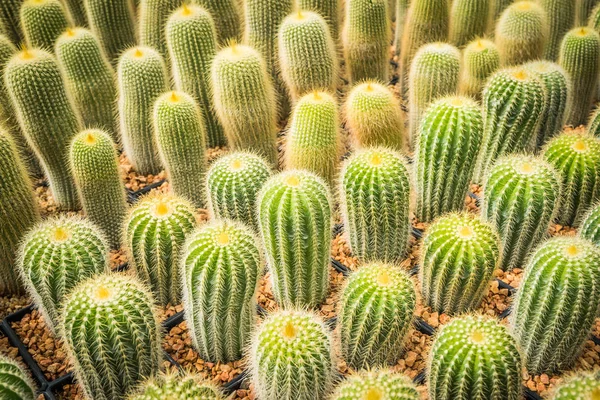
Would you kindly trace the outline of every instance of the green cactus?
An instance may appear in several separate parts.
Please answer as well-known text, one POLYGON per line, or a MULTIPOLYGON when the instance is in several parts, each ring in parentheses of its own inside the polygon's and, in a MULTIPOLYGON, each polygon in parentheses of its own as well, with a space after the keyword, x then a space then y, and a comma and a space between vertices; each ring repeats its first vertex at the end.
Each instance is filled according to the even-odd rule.
POLYGON ((24 36, 20 24, 20 8, 24 0, 5 0, 0 3, 0 25, 5 25, 5 33, 12 43, 16 45, 24 41, 24 36))
POLYGON ((62 0, 64 5, 68 12, 71 16, 75 25, 81 27, 87 27, 88 23, 86 13, 84 2, 86 0, 62 0))
POLYGON ((342 166, 340 181, 341 208, 345 228, 350 238, 349 243, 354 256, 365 262, 378 261, 393 263, 401 262, 406 252, 411 228, 409 212, 410 194, 410 176, 403 157, 399 153, 383 148, 371 148, 355 152, 342 166))
POLYGON ((303 169, 313 172, 325 180, 330 186, 334 185, 334 179, 338 169, 339 160, 341 153, 341 136, 339 130, 339 115, 337 101, 333 96, 326 92, 315 91, 300 98, 294 107, 291 124, 286 136, 285 163, 287 169, 303 169))
POLYGON ((415 166, 417 201, 417 218, 422 222, 428 222, 448 212, 459 211, 464 208, 465 200, 473 172, 474 162, 479 152, 483 135, 482 108, 474 101, 465 97, 453 96, 440 99, 433 103, 423 115, 416 143, 415 160, 415 166))
POLYGON ((32 382, 27 374, 21 366, 15 361, 7 357, 0 355, 0 397, 9 400, 33 400, 35 397, 35 390, 32 382))
POLYGON ((197 5, 184 5, 173 13, 166 25, 166 37, 171 60, 174 79, 176 88, 194 97, 203 115, 203 123, 206 133, 206 143, 209 148, 223 146, 227 144, 222 128, 213 110, 214 104, 210 82, 210 66, 216 55, 217 44, 216 39, 217 35, 213 19, 209 13, 197 5))
POLYGON ((476 38, 483 37, 488 30, 488 21, 491 3, 497 0, 453 0, 451 6, 449 36, 449 41, 458 47, 463 47, 476 38))
POLYGON ((526 151, 533 150, 538 131, 545 107, 545 90, 544 85, 533 73, 522 67, 501 70, 492 75, 485 86, 483 94, 483 107, 484 129, 482 146, 476 164, 473 182, 482 184, 496 159, 504 155, 526 151))
POLYGON ((589 20, 587 24, 590 28, 597 30, 595 31, 600 31, 600 2, 593 10, 590 16, 589 20))
POLYGON ((234 40, 238 41, 242 39, 242 32, 244 24, 243 17, 243 10, 237 0, 196 0, 197 4, 205 8, 213 16, 216 27, 219 45, 226 45, 229 41, 234 40))
POLYGON ((196 221, 193 206, 185 200, 168 194, 153 194, 142 199, 131 209, 125 225, 125 246, 130 264, 140 280, 149 286, 158 304, 163 305, 170 304, 174 305, 179 304, 181 296, 180 267, 179 269, 181 251, 189 234, 193 231, 196 221))
POLYGON ((73 97, 82 117, 84 126, 107 131, 116 142, 119 138, 118 134, 117 119, 115 115, 117 92, 114 72, 102 49, 99 41, 91 32, 83 28, 69 29, 56 40, 55 53, 64 76, 65 82, 68 90, 73 97))
POLYGON ((332 354, 332 342, 327 327, 321 322, 317 316, 307 312, 291 310, 293 311, 279 311, 267 317, 263 323, 259 326, 254 336, 250 350, 251 373, 257 397, 263 400, 325 400, 332 389, 334 378, 335 359, 332 354))
POLYGON ((92 129, 80 132, 74 139, 70 147, 70 168, 74 175, 79 195, 85 215, 95 224, 106 237, 111 248, 118 250, 121 246, 123 221, 127 213, 127 203, 125 189, 120 177, 118 162, 118 157, 114 142, 106 132, 92 129))
POLYGON ((108 259, 109 255, 108 243, 100 231, 92 223, 78 217, 69 217, 61 216, 44 221, 29 231, 23 239, 18 258, 18 269, 29 294, 33 298, 38 309, 43 315, 47 326, 56 333, 60 322, 59 314, 62 310, 66 295, 80 282, 97 274, 109 271, 108 259))
POLYGON ((162 356, 160 324, 154 310, 153 299, 141 282, 134 278, 123 275, 109 273, 95 276, 77 285, 65 299, 61 322, 61 331, 67 353, 72 364, 76 378, 86 397, 98 400, 122 400, 146 378, 159 372, 162 356))
POLYGON ((276 142, 277 128, 277 121, 275 101, 275 94, 263 59, 257 51, 250 47, 234 44, 220 51, 215 58, 212 66, 211 77, 216 112, 224 128, 224 132, 230 147, 235 150, 247 150, 252 151, 266 158, 272 166, 277 166, 278 155, 276 142))
POLYGON ((598 4, 598 0, 574 0, 576 5, 575 18, 575 22, 576 26, 580 26, 585 25, 588 21, 590 15, 595 6, 598 4))
POLYGON ((588 121, 587 130, 590 134, 595 136, 596 137, 600 138, 600 107, 599 107, 594 110, 588 121))
POLYGON ((600 249, 587 240, 574 237, 554 237, 538 247, 530 258, 513 304, 510 319, 511 329, 523 353, 524 362, 530 374, 554 373, 569 368, 578 356, 592 328, 600 303, 600 249))
POLYGON ((555 388, 551 396, 550 400, 595 400, 600 399, 600 373, 596 372, 582 372, 573 375, 567 378, 555 388))
POLYGON ((494 31, 499 18, 508 6, 515 2, 515 0, 492 0, 490 12, 490 20, 488 23, 489 33, 493 36, 494 31))
POLYGON ((213 222, 200 228, 191 234, 183 250, 182 262, 183 286, 183 303, 192 342, 204 360, 215 362, 231 362, 241 359, 255 324, 256 314, 256 292, 258 279, 263 267, 258 243, 251 230, 241 223, 224 220, 213 222))
POLYGON ((193 375, 185 375, 181 376, 172 374, 150 379, 141 385, 138 393, 130 396, 127 400, 161 400, 165 399, 176 400, 225 400, 216 386, 199 376, 193 375))
POLYGON ((398 267, 378 263, 363 266, 356 272, 352 274, 341 294, 338 317, 341 354, 348 365, 357 370, 364 368, 393 364, 400 358, 408 332, 411 328, 416 304, 416 293, 412 282, 408 275, 398 267))
POLYGON ((567 123, 571 125, 576 126, 587 123, 586 122, 596 94, 596 88, 600 71, 600 35, 594 30, 589 28, 581 27, 569 31, 564 37, 560 50, 559 63, 570 76, 572 80, 573 88, 573 104, 567 118, 567 123))
POLYGON ((537 0, 546 13, 549 29, 549 38, 546 44, 544 54, 544 58, 555 62, 558 58, 561 42, 565 34, 573 27, 575 18, 575 0, 537 0))
POLYGON ((477 39, 466 46, 463 52, 463 58, 462 73, 460 81, 460 92, 464 95, 473 97, 477 99, 481 99, 482 91, 489 77, 498 70, 500 63, 500 56, 496 45, 492 41, 484 39, 477 39))
POLYGON ((273 292, 278 303, 286 307, 315 307, 325 299, 329 286, 329 271, 332 219, 332 204, 326 183, 310 172, 299 170, 289 170, 273 176, 265 183, 258 196, 257 204, 260 233, 265 248, 266 258, 271 274, 273 292))
POLYGON ((402 43, 402 39, 406 22, 408 12, 410 4, 410 0, 392 0, 395 2, 395 6, 391 9, 395 11, 395 17, 396 23, 394 37, 394 52, 395 56, 399 57, 401 53, 402 43))
POLYGON ((341 15, 342 5, 341 0, 297 0, 297 7, 302 10, 314 11, 320 15, 327 21, 331 35, 335 43, 339 41, 340 31, 341 15))
POLYGON ((592 242, 597 245, 600 245, 600 203, 598 203, 588 209, 589 210, 582 219, 582 222, 579 231, 579 235, 584 238, 592 242))
POLYGON ((65 8, 63 3, 59 0, 25 0, 20 9, 20 23, 24 33, 27 46, 31 48, 42 48, 48 51, 53 51, 56 39, 72 24, 70 13, 65 8))
POLYGON ((443 326, 435 338, 428 362, 428 386, 429 398, 433 400, 461 400, 502 398, 508 400, 522 400, 522 363, 517 344, 505 327, 490 317, 465 315, 443 326))
POLYGON ((73 175, 68 166, 68 153, 71 140, 81 129, 80 117, 76 114, 74 105, 67 91, 56 59, 44 50, 33 49, 21 51, 10 60, 6 67, 4 76, 7 90, 14 106, 21 129, 31 147, 34 151, 48 179, 52 193, 56 202, 61 208, 72 210, 80 207, 73 175))
POLYGON ((137 12, 139 24, 139 41, 140 45, 152 48, 156 50, 166 61, 168 58, 168 53, 165 29, 168 19, 176 9, 182 5, 185 0, 140 0, 137 12))
POLYGON ((563 133, 549 142, 544 151, 544 157, 560 174, 562 182, 562 189, 557 208, 561 211, 557 216, 557 222, 563 225, 577 226, 584 214, 590 206, 600 199, 600 140, 587 133, 579 133, 571 134, 563 133))
POLYGON ((372 400, 377 399, 404 400, 420 400, 419 393, 414 385, 407 376, 394 372, 388 369, 372 371, 362 371, 356 374, 350 376, 343 382, 339 384, 331 400, 372 400))
POLYGON ((124 151, 135 169, 142 175, 152 174, 157 175, 162 168, 158 152, 158 148, 152 120, 154 103, 159 96, 168 90, 168 75, 162 58, 158 52, 153 49, 145 47, 134 47, 124 53, 120 59, 118 69, 118 80, 119 98, 118 105, 121 129, 121 133, 124 151))

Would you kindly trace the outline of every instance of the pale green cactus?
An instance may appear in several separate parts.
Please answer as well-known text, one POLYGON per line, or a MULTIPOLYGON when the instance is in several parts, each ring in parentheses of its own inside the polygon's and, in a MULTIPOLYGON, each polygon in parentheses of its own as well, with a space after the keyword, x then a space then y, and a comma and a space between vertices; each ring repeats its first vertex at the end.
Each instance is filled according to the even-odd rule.
POLYGON ((554 389, 550 398, 552 400, 595 400, 600 398, 600 373, 588 371, 589 372, 581 372, 568 377, 554 389))
POLYGON ((0 395, 3 399, 18 400, 33 400, 35 397, 35 390, 31 380, 23 368, 15 361, 7 357, 0 355, 0 395))
POLYGON ((316 12, 322 16, 327 22, 330 28, 330 32, 334 42, 338 42, 340 35, 341 12, 343 4, 342 4, 341 0, 297 0, 297 8, 304 10, 308 10, 316 12))
POLYGON ((168 19, 174 11, 184 3, 184 0, 139 0, 139 4, 137 12, 138 17, 139 43, 142 46, 153 48, 166 60, 168 59, 168 53, 165 28, 168 19))
POLYGON ((197 0, 197 4, 205 8, 213 16, 217 31, 218 41, 220 45, 225 45, 231 40, 241 40, 244 23, 243 19, 243 9, 238 1, 239 0, 197 0))
POLYGON ((364 371, 351 375, 344 381, 338 385, 331 400, 368 400, 379 399, 402 400, 416 400, 420 399, 419 394, 415 386, 407 376, 392 371, 388 369, 381 369, 383 370, 364 371))
POLYGON ((147 380, 141 385, 136 393, 128 397, 128 400, 163 400, 167 398, 171 400, 226 400, 217 387, 200 376, 188 374, 182 376, 173 374, 170 374, 147 380))
POLYGON ((481 99, 483 89, 489 77, 499 69, 500 63, 500 56, 496 45, 492 41, 484 39, 478 39, 468 44, 463 51, 463 57, 462 72, 460 82, 460 92, 464 95, 473 97, 477 99, 481 99))
POLYGON ((555 62, 558 58, 561 43, 564 36, 574 25, 576 4, 574 0, 537 0, 546 13, 549 30, 549 38, 546 44, 544 54, 544 58, 555 62))
POLYGON ((497 0, 453 0, 451 6, 450 18, 449 41, 459 47, 463 47, 471 41, 477 38, 484 36, 488 30, 488 19, 490 11, 490 4, 497 0))

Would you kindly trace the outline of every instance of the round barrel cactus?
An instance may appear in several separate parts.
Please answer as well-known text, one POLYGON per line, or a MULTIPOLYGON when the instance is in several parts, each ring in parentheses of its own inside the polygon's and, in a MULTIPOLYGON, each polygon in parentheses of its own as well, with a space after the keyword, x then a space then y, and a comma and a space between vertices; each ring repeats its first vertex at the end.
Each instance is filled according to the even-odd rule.
POLYGON ((384 399, 397 400, 416 400, 420 399, 419 393, 414 385, 407 376, 393 372, 387 369, 381 370, 365 371, 349 376, 346 380, 339 384, 331 400, 372 400, 376 399, 380 400, 384 399))
POLYGON ((0 354, 0 397, 7 400, 33 400, 35 397, 35 390, 32 381, 20 365, 15 361, 0 354))
POLYGON ((490 6, 492 2, 497 0, 454 0, 451 4, 449 37, 449 41, 459 47, 463 47, 472 40, 485 35, 488 29, 488 19, 490 11, 490 6))
POLYGON ((181 376, 172 374, 150 379, 141 385, 137 393, 130 396, 127 400, 162 400, 166 399, 173 400, 225 400, 225 398, 220 392, 218 388, 211 383, 198 376, 188 374, 181 376))
POLYGON ((597 372, 581 372, 566 378, 565 381, 557 385, 550 398, 552 400, 595 400, 600 399, 600 372, 596 371, 597 372))
POLYGON ((460 81, 460 92, 465 95, 474 97, 480 99, 486 82, 491 75, 498 70, 500 63, 500 57, 497 47, 493 41, 482 39, 477 39, 467 45, 463 51, 463 58, 462 73, 460 81))

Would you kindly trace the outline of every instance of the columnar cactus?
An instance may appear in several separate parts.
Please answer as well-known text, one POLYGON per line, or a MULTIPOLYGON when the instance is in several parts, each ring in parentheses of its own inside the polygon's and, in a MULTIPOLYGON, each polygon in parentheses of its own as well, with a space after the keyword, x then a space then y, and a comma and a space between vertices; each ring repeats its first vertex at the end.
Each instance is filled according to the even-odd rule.
POLYGON ((215 22, 219 45, 225 45, 231 40, 242 40, 242 32, 244 23, 243 18, 243 9, 241 8, 236 0, 198 0, 198 4, 205 8, 213 17, 215 22))
POLYGON ((20 127, 39 160, 49 181, 51 191, 57 204, 64 209, 77 209, 79 202, 73 176, 68 164, 68 153, 71 140, 81 129, 81 123, 71 99, 67 92, 60 70, 55 58, 44 50, 34 49, 22 51, 13 57, 6 67, 4 76, 6 85, 19 120, 20 127))
POLYGON ((485 35, 488 29, 488 21, 490 10, 490 5, 494 0, 454 0, 451 6, 449 36, 449 41, 459 47, 463 47, 471 41, 477 38, 485 35))
POLYGON ((488 24, 489 32, 493 37, 494 31, 498 20, 502 14, 508 6, 515 2, 515 0, 493 0, 491 4, 490 20, 488 24))
POLYGON ((166 38, 172 64, 172 69, 176 88, 194 97, 202 113, 206 136, 206 143, 209 148, 226 145, 226 140, 221 126, 213 110, 214 106, 210 81, 210 68, 216 54, 217 42, 217 32, 211 15, 204 9, 196 5, 191 4, 183 6, 175 11, 168 21, 166 27, 166 38))
POLYGON ((278 40, 281 73, 291 95, 296 100, 313 90, 327 90, 332 92, 336 90, 338 78, 338 63, 335 43, 332 38, 326 21, 318 13, 298 10, 284 19, 279 31, 278 40))
POLYGON ((140 45, 149 47, 157 50, 162 57, 168 59, 168 52, 166 38, 165 27, 168 19, 176 9, 184 3, 184 0, 140 0, 138 10, 139 26, 139 39, 140 45))
POLYGON ((586 24, 593 9, 598 2, 597 0, 575 0, 576 6, 575 19, 575 23, 577 26, 586 25, 586 24))
POLYGON ((167 174, 173 193, 192 202, 197 209, 205 206, 205 189, 206 156, 205 136, 202 113, 193 98, 186 93, 173 91, 166 93, 157 99, 154 108, 154 118, 155 133, 159 151, 162 162, 166 169, 167 174))
POLYGON ((86 397, 101 400, 117 400, 126 399, 128 394, 146 378, 159 372, 162 356, 160 325, 154 310, 153 299, 141 282, 134 278, 116 274, 102 274, 84 281, 74 288, 66 298, 62 312, 61 330, 69 357, 73 365, 76 378, 83 390, 86 397))
POLYGON ((332 389, 334 378, 333 373, 335 366, 333 356, 331 351, 332 343, 327 327, 314 314, 300 311, 279 311, 269 316, 259 327, 255 333, 250 351, 251 371, 255 389, 259 398, 265 400, 325 400, 332 389))
POLYGON ((463 56, 462 73, 460 81, 460 92, 465 95, 480 99, 482 94, 482 91, 488 79, 493 73, 497 71, 500 65, 500 56, 496 45, 492 41, 484 39, 478 39, 468 44, 463 51, 463 56))
POLYGON ((213 62, 211 76, 216 112, 224 128, 224 132, 230 147, 235 150, 250 150, 266 158, 272 166, 277 166, 278 155, 276 142, 277 124, 275 93, 263 59, 257 51, 250 47, 234 44, 220 51, 213 62))
POLYGON ((192 375, 185 375, 181 376, 172 374, 150 379, 141 385, 138 393, 131 395, 127 400, 162 400, 168 398, 172 400, 225 400, 218 388, 211 383, 198 376, 192 375))
POLYGON ((75 25, 82 27, 87 27, 88 23, 87 22, 86 14, 84 4, 84 0, 62 0, 75 25))
POLYGON ((600 245, 600 203, 593 205, 585 215, 582 221, 579 231, 579 235, 584 238, 591 241, 595 244, 600 245))
POLYGON ((297 0, 297 7, 302 10, 308 10, 316 12, 326 20, 329 26, 331 35, 336 44, 340 36, 339 29, 342 5, 341 0, 297 0))
POLYGON ((414 385, 407 376, 393 372, 387 369, 373 371, 362 372, 349 376, 345 381, 339 384, 332 398, 334 400, 363 400, 380 399, 403 400, 419 400, 419 393, 414 385))
POLYGON ((587 130, 590 134, 600 138, 600 107, 599 107, 594 110, 588 121, 587 130))
POLYGON ((119 249, 121 245, 123 221, 127 213, 127 205, 125 189, 120 177, 117 154, 114 142, 106 132, 91 129, 81 132, 74 138, 70 148, 70 168, 74 175, 76 184, 85 215, 102 231, 112 249, 119 249))
POLYGON ((35 390, 32 382, 27 374, 17 362, 7 357, 0 355, 0 396, 5 399, 22 400, 31 400, 35 398, 35 390))
POLYGON ((587 25, 591 28, 595 29, 596 31, 600 31, 600 2, 592 11, 592 12, 587 23, 587 25))
POLYGON ((522 398, 521 356, 514 339, 503 325, 488 317, 467 315, 453 320, 442 328, 435 338, 428 362, 428 378, 429 398, 433 400, 460 400, 500 398, 510 400, 518 400, 522 398))
POLYGON ((185 200, 171 195, 157 194, 143 198, 131 210, 125 225, 125 245, 128 255, 128 260, 141 281, 150 286, 157 303, 162 305, 173 304, 179 304, 181 296, 181 287, 179 263, 181 251, 188 236, 194 228, 196 221, 193 206, 185 200))
POLYGON ((257 205, 260 231, 272 280, 273 292, 277 301, 285 307, 313 307, 319 305, 326 297, 329 285, 329 268, 332 220, 332 205, 329 191, 325 182, 310 172, 299 170, 290 170, 273 176, 265 183, 258 196, 257 205))
POLYGON ((341 295, 338 316, 339 331, 342 357, 354 369, 359 369, 394 364, 399 358, 403 350, 404 343, 412 324, 416 303, 416 294, 412 281, 406 273, 396 266, 375 263, 363 266, 356 272, 352 274, 343 290, 341 295))
POLYGON ((592 243, 584 239, 572 237, 556 237, 543 243, 531 257, 526 267, 524 276, 513 304, 510 320, 511 328, 522 351, 527 370, 532 374, 552 373, 569 368, 578 356, 592 328, 600 303, 600 250, 592 243))
POLYGON ((358 151, 345 161, 342 167, 340 181, 341 207, 345 227, 350 239, 350 246, 354 256, 358 257, 361 261, 380 261, 394 263, 401 261, 407 249, 411 226, 409 213, 410 191, 410 176, 401 154, 382 148, 372 148, 358 151))
POLYGON ((583 372, 571 376, 567 378, 555 388, 551 396, 551 400, 565 400, 586 399, 594 400, 600 398, 600 373, 596 372, 583 372))
POLYGON ((510 270, 517 267, 522 269, 524 261, 532 250, 547 236, 548 228, 559 210, 557 207, 560 196, 562 179, 552 166, 541 158, 530 156, 511 155, 498 159, 487 176, 484 188, 482 211, 483 218, 492 224, 498 231, 502 240, 502 261, 500 265, 503 270, 510 270))
POLYGON ((118 81, 119 97, 118 104, 121 132, 124 151, 135 169, 141 174, 158 174, 162 168, 158 153, 152 118, 154 103, 159 96, 168 90, 168 77, 165 65, 162 58, 158 52, 150 48, 144 47, 136 47, 130 49, 121 56, 118 68, 118 81))
POLYGON ((4 25, 6 29, 5 33, 11 41, 12 43, 16 45, 24 41, 24 36, 20 24, 20 8, 24 0, 6 0, 1 2, 0 3, 0 23, 4 25))
POLYGON ((337 172, 340 157, 341 139, 339 129, 339 115, 337 101, 333 96, 326 92, 315 91, 300 98, 294 108, 290 127, 287 133, 285 152, 285 163, 287 169, 303 169, 313 172, 325 180, 331 187, 334 183, 334 178, 337 172))
POLYGON ((19 148, 26 156, 31 157, 30 150, 19 127, 17 117, 7 89, 6 84, 3 78, 5 67, 13 56, 17 53, 17 49, 13 43, 9 40, 7 36, 0 34, 0 119, 4 127, 13 138, 19 148))
POLYGON ((404 130, 404 122, 400 102, 386 86, 373 82, 365 82, 354 87, 348 94, 344 108, 346 124, 350 132, 354 147, 386 146, 398 150, 403 150, 407 144, 407 140, 404 130))
POLYGON ((256 300, 255 296, 259 275, 262 271, 263 266, 257 240, 250 229, 238 222, 224 221, 216 221, 200 228, 191 234, 183 249, 181 265, 183 277, 183 302, 192 342, 204 360, 215 362, 229 362, 241 359, 255 324, 256 312, 256 300))
POLYGON ((24 33, 26 42, 28 47, 38 48, 42 48, 48 51, 52 51, 56 40, 72 23, 70 14, 65 8, 63 3, 59 0, 25 0, 20 9, 20 24, 24 33))
POLYGON ((596 94, 596 86, 598 82, 598 77, 600 73, 600 35, 594 30, 590 28, 580 27, 570 31, 564 36, 560 50, 559 63, 571 77, 573 86, 573 105, 567 119, 567 123, 574 126, 586 123, 591 108, 596 94))
POLYGON ((394 37, 394 52, 397 57, 399 57, 401 53, 402 43, 402 39, 406 22, 408 12, 410 4, 410 0, 392 0, 395 2, 395 6, 391 9, 395 11, 395 17, 396 23, 394 37))
POLYGON ((461 211, 464 207, 465 199, 473 172, 474 162, 480 150, 483 135, 482 108, 474 101, 469 98, 456 96, 439 99, 431 105, 423 116, 416 141, 415 162, 417 202, 417 218, 422 222, 429 222, 441 215, 453 211, 461 211))
POLYGON ((557 216, 557 220, 561 225, 577 226, 584 214, 590 206, 600 199, 600 140, 589 134, 583 133, 570 134, 564 133, 549 141, 544 151, 544 157, 560 174, 562 182, 562 188, 558 208, 560 212, 557 216))
POLYGON ((108 244, 98 228, 86 220, 76 217, 67 217, 63 216, 47 220, 34 227, 23 239, 18 258, 18 268, 29 294, 35 301, 36 305, 44 317, 46 324, 53 332, 57 332, 60 321, 59 314, 62 310, 66 295, 80 282, 95 275, 109 270, 108 258, 109 249, 108 244))
POLYGON ((557 61, 561 42, 564 36, 573 26, 575 18, 575 1, 571 0, 536 0, 546 12, 549 30, 549 38, 546 44, 544 54, 544 58, 553 61, 557 61))

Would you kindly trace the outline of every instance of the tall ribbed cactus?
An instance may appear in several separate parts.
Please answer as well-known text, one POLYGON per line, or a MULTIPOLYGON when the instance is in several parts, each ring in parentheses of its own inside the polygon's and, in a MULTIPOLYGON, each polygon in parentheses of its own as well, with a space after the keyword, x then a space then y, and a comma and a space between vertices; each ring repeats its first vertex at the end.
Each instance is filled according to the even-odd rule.
POLYGON ((415 163, 417 202, 417 218, 422 222, 429 222, 441 215, 453 211, 461 211, 464 207, 465 199, 473 172, 475 161, 479 152, 483 135, 482 108, 474 101, 465 97, 454 96, 441 99, 433 103, 423 115, 417 138, 415 163))
POLYGON ((182 252, 183 296, 183 303, 193 344, 203 359, 214 362, 229 362, 241 359, 255 324, 256 312, 256 300, 255 296, 259 275, 262 271, 263 266, 257 241, 250 229, 238 222, 224 221, 216 221, 200 228, 191 234, 182 252))
POLYGON ((183 199, 168 194, 157 194, 146 197, 138 202, 130 212, 125 225, 125 246, 128 253, 128 259, 140 280, 150 286, 158 304, 164 305, 171 304, 179 304, 181 288, 179 263, 181 250, 185 243, 187 237, 193 230, 196 222, 193 206, 183 199))
POLYGON ((87 27, 87 21, 84 3, 85 0, 62 0, 64 5, 66 9, 70 15, 75 25, 82 27, 87 27))
POLYGON ((37 307, 43 315, 47 326, 56 333, 60 322, 59 314, 62 310, 66 295, 80 282, 90 277, 103 272, 108 272, 109 266, 108 262, 109 250, 108 244, 98 228, 86 220, 75 217, 66 217, 62 216, 45 221, 31 229, 23 239, 18 258, 19 271, 30 296, 34 299, 37 307))
POLYGON ((430 400, 454 400, 495 399, 518 400, 522 398, 522 385, 521 369, 522 363, 517 344, 506 328, 495 320, 487 317, 467 315, 452 321, 443 327, 435 338, 428 362, 428 391, 430 400))
POLYGON ((537 0, 546 13, 549 30, 549 38, 546 44, 544 54, 544 58, 555 62, 558 58, 561 42, 565 34, 573 27, 575 19, 575 0, 537 0))
POLYGON ((594 7, 598 4, 598 0, 574 0, 576 6, 575 19, 575 23, 577 26, 586 25, 589 17, 594 7))
POLYGON ((31 400, 35 398, 35 390, 32 382, 27 374, 17 362, 7 357, 0 355, 0 395, 3 399, 20 400, 31 400))
POLYGON ((15 110, 8 92, 5 81, 3 78, 5 68, 10 60, 17 52, 16 46, 9 40, 7 36, 0 34, 0 120, 3 126, 13 138, 24 156, 29 158, 32 156, 31 151, 19 126, 15 110))
POLYGON ((408 12, 410 4, 410 0, 392 0, 395 4, 392 9, 395 14, 395 20, 396 22, 394 36, 394 54, 399 57, 401 53, 402 45, 402 40, 408 12))
POLYGON ((213 62, 211 76, 216 112, 224 128, 224 132, 230 147, 235 150, 250 150, 266 158, 272 166, 277 166, 278 157, 276 144, 277 124, 275 93, 263 59, 257 51, 250 47, 233 44, 233 45, 220 51, 213 62))
POLYGON ((380 261, 394 263, 401 261, 407 249, 411 226, 409 213, 410 191, 410 176, 402 156, 394 151, 381 148, 372 148, 355 152, 343 165, 340 180, 341 207, 345 227, 350 239, 350 245, 353 255, 364 261, 380 261))
POLYGON ((74 367, 74 373, 86 396, 98 400, 122 400, 146 378, 159 372, 162 356, 160 325, 153 309, 153 299, 141 282, 134 278, 116 274, 102 274, 89 279, 81 283, 72 290, 65 301, 62 313, 61 330, 69 358, 74 367))
POLYGON ((152 378, 140 385, 138 393, 131 395, 127 400, 162 400, 166 399, 175 400, 225 400, 218 388, 208 381, 199 376, 186 374, 182 376, 174 374, 162 376, 156 378, 152 378))
POLYGON ((491 4, 490 20, 488 24, 489 32, 492 36, 493 35, 496 25, 500 17, 507 7, 511 4, 515 2, 515 0, 493 0, 491 4))
POLYGON ((266 182, 258 196, 257 204, 260 232, 265 249, 267 263, 270 269, 274 296, 283 307, 313 307, 319 305, 326 297, 329 286, 329 267, 331 240, 332 215, 332 205, 329 191, 325 182, 310 172, 299 170, 290 170, 273 176, 266 182))
POLYGON ((141 174, 158 174, 162 168, 158 153, 152 118, 154 103, 159 96, 168 90, 168 77, 165 65, 162 58, 158 52, 150 48, 144 47, 137 47, 129 50, 121 56, 118 68, 118 82, 119 96, 118 105, 122 140, 125 153, 136 170, 141 174))
POLYGON ((168 58, 168 53, 165 28, 168 19, 176 9, 184 3, 184 0, 139 0, 139 6, 137 12, 138 16, 139 40, 140 45, 150 47, 158 51, 165 60, 168 58))
POLYGON ((255 333, 250 351, 251 374, 258 397, 263 400, 325 400, 332 389, 334 378, 333 372, 335 365, 331 349, 332 343, 327 327, 313 314, 300 311, 280 311, 269 316, 260 326, 255 333))
POLYGON ((488 79, 493 73, 497 71, 500 65, 500 56, 496 45, 492 41, 484 39, 477 39, 467 45, 463 52, 463 58, 462 73, 460 81, 460 92, 465 95, 480 99, 482 95, 482 91, 488 79))
POLYGON ((364 400, 381 399, 402 400, 419 400, 419 393, 414 385, 407 376, 393 372, 387 369, 362 372, 350 376, 344 381, 338 385, 331 400, 364 400))
POLYGON ((338 316, 339 331, 342 357, 354 369, 359 369, 394 364, 401 355, 406 337, 412 325, 413 317, 416 305, 416 293, 412 282, 407 274, 398 267, 389 265, 375 263, 363 266, 356 272, 351 275, 341 294, 338 316))
POLYGON ((20 9, 20 24, 24 33, 26 42, 28 47, 38 48, 42 48, 48 51, 52 51, 56 40, 72 23, 70 14, 65 8, 63 3, 59 0, 25 0, 20 9))
POLYGON ((484 188, 482 211, 483 218, 495 226, 501 237, 503 243, 501 269, 506 270, 524 267, 524 262, 529 254, 547 235, 548 228, 559 210, 557 206, 561 190, 561 178, 551 165, 540 158, 530 156, 512 155, 498 159, 487 176, 484 188))
POLYGON ((569 237, 557 237, 547 241, 538 248, 529 260, 513 306, 510 321, 511 328, 522 351, 527 370, 532 374, 551 373, 569 368, 578 356, 591 330, 600 304, 600 250, 590 242, 584 239, 569 237))
POLYGON ((213 16, 216 27, 219 45, 226 45, 230 40, 241 40, 244 23, 243 19, 243 10, 237 0, 197 0, 197 3, 203 7, 213 16))
POLYGON ((595 29, 596 31, 600 31, 600 2, 593 10, 591 14, 587 23, 587 25, 591 28, 595 29))
POLYGON ((560 383, 554 390, 550 398, 552 400, 569 400, 584 399, 595 400, 600 398, 600 372, 581 372, 566 378, 564 382, 560 383))
POLYGON ((73 176, 68 164, 68 154, 70 141, 82 129, 79 117, 75 112, 73 102, 68 94, 56 59, 46 51, 34 49, 23 51, 14 56, 6 67, 4 78, 22 130, 28 142, 36 154, 48 179, 53 196, 59 206, 66 209, 75 209, 79 207, 79 202, 73 176))
POLYGON ((458 47, 462 47, 471 41, 479 37, 483 37, 486 33, 488 29, 488 19, 490 11, 490 6, 492 2, 497 0, 454 0, 451 5, 449 36, 449 41, 458 47))
POLYGON ((0 3, 0 24, 5 25, 6 34, 12 42, 12 43, 16 45, 23 42, 24 38, 19 19, 20 15, 20 8, 24 0, 5 0, 0 3))
POLYGON ((585 215, 582 221, 579 231, 579 235, 584 238, 589 240, 595 244, 600 246, 600 203, 596 203, 598 204, 593 205, 585 215))
POLYGON ((342 5, 341 0, 297 0, 297 8, 304 10, 308 10, 316 12, 322 16, 327 22, 330 28, 330 32, 333 39, 337 44, 340 34, 340 30, 339 26, 341 21, 341 15, 342 5))

